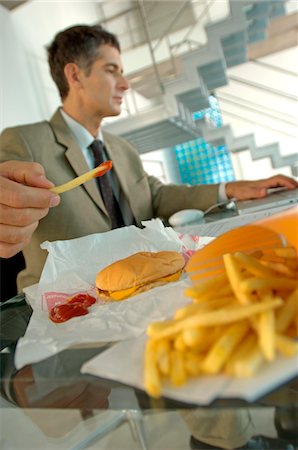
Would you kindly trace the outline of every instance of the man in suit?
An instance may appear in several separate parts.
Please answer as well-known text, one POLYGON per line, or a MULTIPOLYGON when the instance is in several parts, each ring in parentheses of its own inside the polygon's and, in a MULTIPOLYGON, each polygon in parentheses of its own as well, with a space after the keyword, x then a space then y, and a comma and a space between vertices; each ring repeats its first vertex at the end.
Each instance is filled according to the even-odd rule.
MULTIPOLYGON (((140 225, 141 221, 157 217, 167 218, 176 211, 187 208, 205 209, 218 201, 218 185, 187 186, 179 185, 164 185, 156 178, 145 173, 137 151, 126 141, 101 130, 102 121, 105 117, 119 115, 124 93, 128 88, 128 83, 123 74, 119 43, 116 37, 98 26, 74 26, 58 34, 48 49, 49 64, 52 76, 58 88, 63 106, 56 111, 50 121, 4 129, 1 138, 1 161, 11 160, 32 161, 39 163, 45 169, 47 178, 57 186, 87 171, 94 166, 94 157, 91 146, 94 140, 99 138, 104 144, 104 158, 113 161, 113 170, 105 175, 109 179, 113 192, 113 197, 121 216, 121 225, 140 225)), ((58 206, 50 209, 33 233, 30 243, 23 248, 26 267, 18 276, 18 290, 38 282, 46 257, 46 251, 40 249, 40 244, 46 240, 52 241, 75 238, 94 233, 107 231, 114 227, 101 191, 98 189, 97 182, 93 180, 76 189, 64 193, 58 206)), ((295 181, 283 176, 277 176, 270 179, 256 182, 235 182, 226 184, 221 195, 225 198, 248 198, 264 196, 268 187, 281 186, 296 187, 295 181)))

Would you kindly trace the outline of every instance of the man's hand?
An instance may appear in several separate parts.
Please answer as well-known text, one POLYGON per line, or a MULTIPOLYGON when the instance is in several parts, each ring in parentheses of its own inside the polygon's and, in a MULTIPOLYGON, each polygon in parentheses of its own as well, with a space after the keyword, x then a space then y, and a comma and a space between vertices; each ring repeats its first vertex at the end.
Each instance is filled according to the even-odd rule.
POLYGON ((228 198, 235 198, 239 200, 245 200, 252 199, 263 198, 267 196, 267 189, 272 188, 284 187, 289 189, 293 189, 298 188, 298 183, 295 179, 282 175, 277 175, 266 179, 251 181, 244 181, 228 182, 225 187, 228 198))
POLYGON ((37 227, 40 219, 47 215, 49 208, 53 207, 59 204, 60 200, 59 196, 49 191, 49 188, 53 187, 53 183, 46 179, 43 167, 39 163, 16 161, 8 161, 0 164, 0 257, 8 258, 13 256, 24 248, 30 240, 34 231, 37 227))

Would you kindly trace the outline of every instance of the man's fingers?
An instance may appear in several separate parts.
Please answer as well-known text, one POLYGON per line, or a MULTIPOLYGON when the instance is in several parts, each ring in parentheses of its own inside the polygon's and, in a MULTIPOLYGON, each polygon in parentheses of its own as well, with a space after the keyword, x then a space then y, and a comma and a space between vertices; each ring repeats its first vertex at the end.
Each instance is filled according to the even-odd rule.
POLYGON ((30 240, 33 233, 38 225, 38 221, 25 227, 21 227, 2 224, 0 224, 0 234, 1 238, 0 245, 0 253, 1 257, 8 258, 12 256, 24 248, 24 247, 30 240))
POLYGON ((228 182, 225 187, 228 198, 235 198, 239 200, 244 200, 262 198, 266 197, 268 193, 267 190, 271 188, 275 188, 282 187, 290 189, 298 188, 298 183, 295 179, 282 175, 278 175, 262 180, 248 181, 244 181, 228 182))
POLYGON ((0 205, 0 223, 5 225, 9 225, 19 227, 25 227, 33 223, 38 221, 47 215, 49 208, 21 208, 17 209, 1 204, 0 205))
POLYGON ((34 162, 8 161, 1 164, 0 172, 0 176, 2 176, 13 181, 26 185, 34 187, 46 188, 46 189, 50 188, 54 186, 54 184, 46 178, 43 166, 41 164, 34 162))
POLYGON ((268 194, 268 189, 281 188, 294 189, 298 187, 298 184, 295 179, 290 178, 282 175, 277 175, 270 178, 256 181, 251 188, 251 198, 265 198, 268 194))
POLYGON ((23 250, 23 249, 27 243, 12 244, 8 244, 4 242, 0 242, 0 254, 1 258, 6 258, 4 259, 10 258, 14 256, 18 253, 23 250))
POLYGON ((35 222, 30 224, 25 227, 21 227, 8 225, 4 224, 0 224, 0 230, 1 242, 6 242, 4 243, 12 244, 27 243, 31 237, 33 232, 34 232, 38 225, 38 221, 35 222))
POLYGON ((290 189, 294 189, 298 187, 298 183, 295 179, 282 175, 277 175, 267 179, 258 181, 257 183, 261 186, 268 188, 273 188, 284 187, 290 189))
POLYGON ((29 242, 33 233, 37 227, 40 219, 46 216, 50 208, 59 204, 61 198, 56 194, 53 193, 48 189, 54 185, 45 178, 43 167, 39 164, 35 163, 21 162, 18 161, 10 162, 0 164, 0 256, 6 258, 13 256, 24 248, 29 242))
POLYGON ((29 207, 34 208, 47 208, 58 205, 60 201, 60 197, 56 194, 54 194, 47 189, 43 189, 36 187, 25 186, 4 177, 0 177, 0 203, 14 208, 25 208, 29 207))

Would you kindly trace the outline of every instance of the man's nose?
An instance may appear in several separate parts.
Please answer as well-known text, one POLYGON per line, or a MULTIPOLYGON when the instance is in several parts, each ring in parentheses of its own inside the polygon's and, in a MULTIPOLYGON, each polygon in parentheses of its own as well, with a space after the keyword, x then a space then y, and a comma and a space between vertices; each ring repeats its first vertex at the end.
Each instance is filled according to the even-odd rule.
POLYGON ((125 91, 126 90, 128 90, 130 86, 128 79, 123 75, 121 75, 121 80, 120 78, 119 84, 120 88, 125 91))

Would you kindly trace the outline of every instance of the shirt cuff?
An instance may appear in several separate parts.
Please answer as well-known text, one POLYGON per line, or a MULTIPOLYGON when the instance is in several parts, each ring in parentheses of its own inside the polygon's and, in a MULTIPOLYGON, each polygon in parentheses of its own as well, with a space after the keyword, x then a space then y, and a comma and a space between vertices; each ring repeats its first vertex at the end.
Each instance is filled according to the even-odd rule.
POLYGON ((225 188, 226 184, 227 183, 221 183, 219 184, 218 197, 218 202, 225 202, 229 200, 226 194, 225 188))

